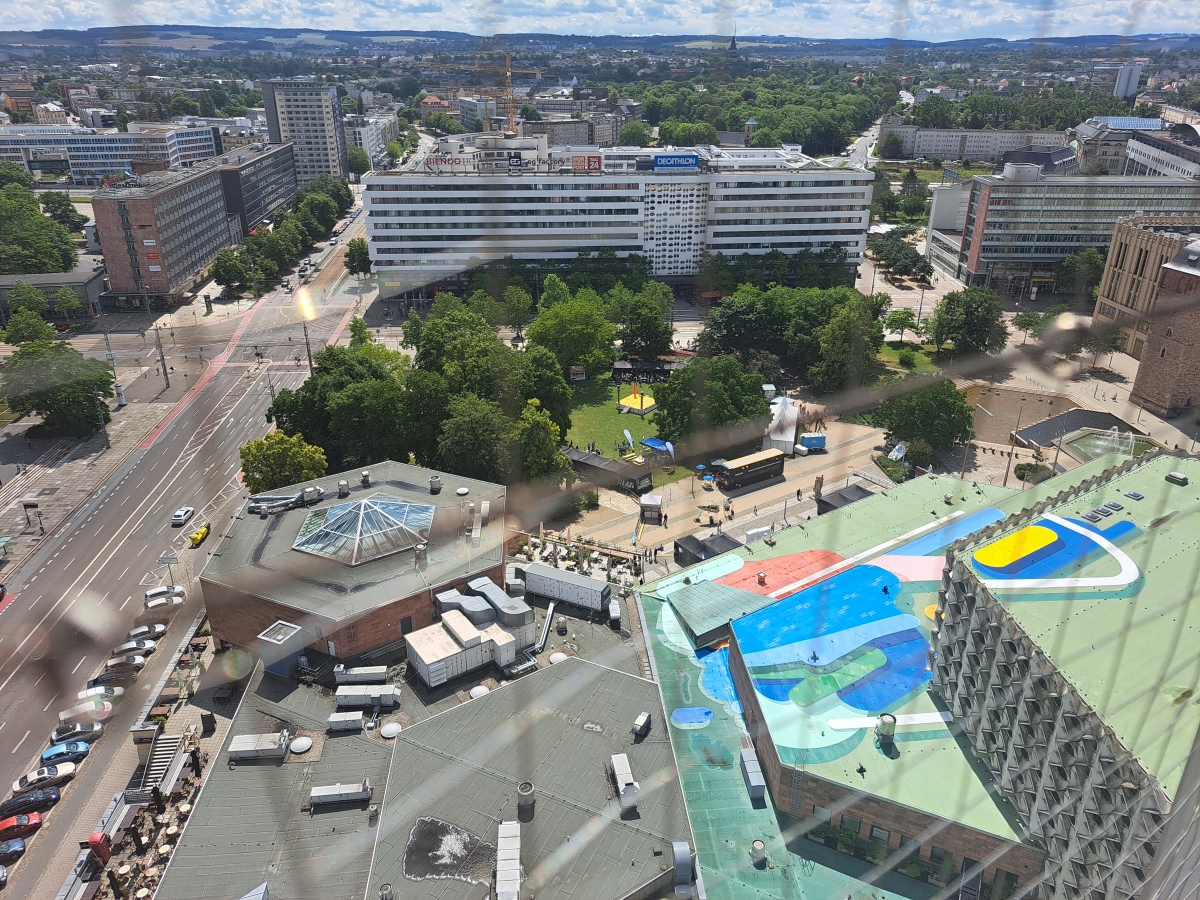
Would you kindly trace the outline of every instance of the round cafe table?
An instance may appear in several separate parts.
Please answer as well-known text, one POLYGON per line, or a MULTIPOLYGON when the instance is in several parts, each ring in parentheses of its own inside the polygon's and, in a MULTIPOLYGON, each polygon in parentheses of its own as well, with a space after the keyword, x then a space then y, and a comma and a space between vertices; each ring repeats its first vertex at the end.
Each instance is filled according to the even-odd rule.
POLYGON ((117 877, 125 881, 130 875, 132 870, 130 865, 127 864, 120 867, 117 871, 117 877))
POLYGON ((150 896, 151 892, 149 888, 141 888, 135 893, 136 900, 145 900, 150 896))
POLYGON ((166 829, 165 837, 168 843, 174 843, 178 836, 180 830, 178 826, 172 825, 166 829))
POLYGON ((165 858, 170 855, 172 851, 172 847, 168 846, 162 846, 157 849, 158 855, 165 858))
POLYGON ((178 808, 178 813, 181 818, 185 818, 189 815, 192 808, 191 803, 182 803, 178 808))

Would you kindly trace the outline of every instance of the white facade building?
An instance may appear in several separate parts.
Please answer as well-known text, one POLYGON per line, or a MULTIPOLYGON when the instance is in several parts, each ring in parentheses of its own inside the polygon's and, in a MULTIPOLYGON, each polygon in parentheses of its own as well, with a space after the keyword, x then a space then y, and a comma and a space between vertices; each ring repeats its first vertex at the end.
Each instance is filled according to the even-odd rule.
POLYGON ((384 139, 380 121, 375 119, 362 116, 350 116, 346 118, 344 126, 346 137, 347 148, 355 147, 363 149, 369 157, 373 165, 378 165, 384 157, 387 143, 384 139))
POLYGON ((1126 146, 1124 175, 1154 175, 1200 179, 1200 149, 1167 138, 1138 132, 1133 134, 1126 146))
POLYGON ((1124 99, 1134 97, 1137 93, 1138 84, 1142 73, 1142 66, 1135 64, 1125 64, 1118 70, 1113 93, 1116 97, 1124 99))
POLYGON ((263 80, 261 84, 269 134, 271 143, 292 142, 294 146, 297 180, 303 185, 323 174, 344 178, 348 171, 346 138, 342 126, 342 106, 334 86, 307 79, 263 80))
POLYGON ((119 132, 115 128, 99 129, 65 125, 0 125, 0 159, 17 163, 30 171, 38 166, 29 164, 37 158, 39 151, 63 151, 67 154, 74 184, 98 184, 103 176, 130 172, 134 161, 165 160, 171 168, 187 167, 217 155, 217 139, 212 127, 181 127, 156 123, 130 123, 128 132, 119 132))
POLYGON ((645 254, 654 277, 694 277, 703 252, 760 255, 776 249, 786 253, 841 247, 850 265, 858 265, 865 247, 874 172, 856 168, 832 168, 803 155, 798 146, 780 149, 700 148, 653 150, 636 148, 548 147, 545 135, 522 137, 489 134, 443 140, 418 171, 370 174, 363 179, 371 257, 385 296, 447 279, 482 262, 509 256, 528 259, 570 259, 582 251, 615 250, 618 255, 645 254))
POLYGON ((881 146, 890 133, 898 135, 902 143, 902 157, 908 159, 921 158, 951 160, 999 161, 1006 152, 1033 145, 1041 147, 1060 147, 1066 145, 1067 138, 1064 132, 1025 130, 958 129, 932 129, 902 124, 899 116, 890 113, 881 120, 878 142, 881 146))

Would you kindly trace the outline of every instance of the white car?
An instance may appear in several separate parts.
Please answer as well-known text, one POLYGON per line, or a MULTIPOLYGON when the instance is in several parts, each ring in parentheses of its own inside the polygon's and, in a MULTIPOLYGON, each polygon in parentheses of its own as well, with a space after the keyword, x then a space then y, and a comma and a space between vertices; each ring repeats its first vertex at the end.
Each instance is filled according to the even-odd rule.
POLYGON ((158 624, 153 624, 135 627, 128 632, 128 639, 132 641, 157 639, 164 635, 167 629, 166 625, 158 624))
POLYGON ((163 597, 178 597, 183 598, 186 594, 185 587, 177 585, 163 585, 156 588, 151 589, 145 592, 144 597, 146 602, 163 597))
POLYGON ((126 671, 139 672, 146 664, 146 660, 144 656, 136 655, 128 655, 121 657, 115 657, 108 660, 105 667, 107 671, 126 671))
POLYGON ((15 781, 12 786, 12 793, 17 794, 39 788, 50 787, 71 780, 76 772, 76 765, 72 763, 63 763, 55 766, 43 767, 15 781))
POLYGON ((125 691, 124 687, 102 686, 94 686, 86 689, 78 693, 78 700, 82 702, 94 697, 102 700, 106 700, 114 703, 124 695, 125 691))
POLYGON ((155 641, 142 639, 144 640, 135 640, 126 642, 114 648, 110 654, 113 657, 124 656, 134 654, 145 656, 149 656, 155 652, 157 646, 155 641))
POLYGON ((181 605, 184 601, 183 596, 174 595, 169 596, 161 596, 145 601, 144 608, 145 612, 162 611, 168 611, 172 608, 181 605))
POLYGON ((185 506, 176 511, 171 518, 171 524, 173 527, 182 526, 187 523, 194 514, 195 511, 193 507, 185 506))

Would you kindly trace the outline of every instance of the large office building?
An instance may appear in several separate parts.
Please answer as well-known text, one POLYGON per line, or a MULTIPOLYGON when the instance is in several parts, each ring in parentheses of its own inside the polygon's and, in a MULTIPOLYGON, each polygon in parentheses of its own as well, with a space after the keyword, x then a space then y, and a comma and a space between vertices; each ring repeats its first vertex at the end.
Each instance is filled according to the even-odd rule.
POLYGON ((1052 148, 1065 145, 1067 140, 1063 132, 1027 130, 958 129, 934 129, 902 124, 901 116, 890 114, 882 117, 878 139, 879 147, 891 133, 901 138, 901 157, 909 159, 922 158, 998 162, 1006 152, 1033 145, 1052 148))
POLYGON ((1124 175, 1140 175, 1200 178, 1200 148, 1169 137, 1138 132, 1132 135, 1126 145, 1124 175))
POLYGON ((1200 226, 1187 242, 1179 245, 1175 255, 1162 264, 1157 277, 1156 311, 1149 324, 1145 347, 1131 394, 1131 399, 1160 416, 1171 417, 1194 412, 1200 401, 1200 226))
POLYGON ((347 148, 341 101, 334 86, 306 78, 266 80, 261 83, 269 135, 271 143, 293 143, 295 150, 296 176, 303 185, 323 174, 344 178, 348 171, 347 148))
POLYGON ((185 292, 221 248, 238 244, 251 229, 286 204, 297 188, 292 145, 257 145, 189 169, 158 172, 117 183, 96 192, 92 201, 98 234, 110 279, 109 303, 118 308, 152 306, 170 303, 185 292))
POLYGON ((1098 287, 1094 316, 1097 324, 1116 325, 1125 337, 1124 351, 1137 359, 1142 359, 1159 291, 1163 265, 1174 258, 1183 247, 1200 238, 1200 213, 1186 216, 1161 217, 1133 216, 1120 219, 1115 227, 1104 273, 1098 287))
POLYGON ((40 168, 37 162, 48 154, 65 154, 73 182, 82 185, 96 185, 106 177, 133 173, 137 164, 147 162, 163 163, 170 168, 188 167, 218 155, 221 141, 215 128, 207 126, 185 127, 155 123, 129 123, 128 132, 120 132, 113 128, 87 128, 69 125, 0 125, 0 160, 15 162, 31 172, 40 168))
POLYGON ((386 148, 390 142, 399 140, 399 131, 398 120, 394 114, 390 113, 384 116, 358 115, 346 117, 344 126, 348 148, 355 147, 365 150, 373 166, 379 165, 386 157, 386 148))
POLYGON ((709 147, 674 150, 549 146, 545 135, 522 137, 490 134, 445 140, 425 158, 422 170, 368 175, 364 194, 371 254, 384 296, 452 279, 480 262, 511 256, 532 259, 572 259, 580 252, 607 249, 646 256, 654 277, 684 280, 696 275, 702 253, 753 254, 843 248, 850 265, 857 265, 865 246, 874 173, 856 168, 831 168, 804 155, 799 148, 731 150, 709 147))
POLYGON ((928 258, 942 272, 968 285, 986 285, 1002 292, 1020 293, 1033 286, 1053 288, 1057 283, 1058 267, 1069 254, 1087 247, 1103 248, 1109 246, 1117 220, 1134 209, 1149 217, 1193 216, 1200 205, 1200 181, 1181 178, 1102 176, 1043 177, 1040 165, 1009 164, 1001 175, 975 176, 968 185, 934 192, 928 258))

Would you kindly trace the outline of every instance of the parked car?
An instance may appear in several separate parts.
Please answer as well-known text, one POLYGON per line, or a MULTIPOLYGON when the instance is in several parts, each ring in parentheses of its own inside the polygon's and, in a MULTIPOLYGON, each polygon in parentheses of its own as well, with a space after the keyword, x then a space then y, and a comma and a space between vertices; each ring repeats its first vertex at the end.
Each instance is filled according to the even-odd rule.
POLYGON ((111 671, 139 671, 146 666, 146 660, 144 656, 136 655, 127 655, 122 657, 110 658, 106 664, 106 670, 111 671))
POLYGON ((77 695, 80 702, 96 697, 105 700, 115 703, 125 694, 124 688, 100 685, 85 688, 77 695))
POLYGON ((35 832, 42 826, 42 820, 39 813, 30 813, 10 817, 0 821, 0 840, 10 840, 16 838, 22 838, 35 832))
POLYGON ((183 526, 193 516, 195 511, 193 507, 185 506, 176 511, 171 518, 171 525, 174 527, 183 526))
POLYGON ((20 839, 11 839, 13 840, 0 841, 0 864, 5 863, 13 863, 20 859, 24 854, 26 850, 26 846, 24 840, 20 839))
POLYGON ((137 671, 111 670, 106 670, 87 682, 87 687, 90 688, 101 686, 118 686, 131 684, 136 681, 137 675, 137 671))
POLYGON ((134 641, 146 639, 149 640, 156 640, 166 633, 167 626, 162 624, 150 624, 136 627, 130 630, 128 634, 128 639, 134 641))
POLYGON ((45 765, 55 765, 61 763, 78 763, 88 756, 90 749, 90 745, 84 742, 64 742, 53 746, 42 752, 40 761, 45 765))
POLYGON ((116 647, 110 652, 113 657, 135 654, 145 656, 149 656, 155 652, 157 645, 155 641, 143 639, 144 640, 131 640, 116 647))
POLYGON ((146 591, 144 595, 144 601, 149 601, 163 597, 178 597, 183 598, 187 595, 184 587, 179 585, 163 585, 146 591))
POLYGON ((51 732, 49 743, 51 745, 72 741, 94 742, 103 734, 103 724, 99 722, 79 723, 60 726, 51 732))
POLYGON ((6 886, 7 882, 7 871, 4 866, 0 865, 0 891, 6 886))
POLYGON ((145 601, 144 608, 145 612, 168 612, 174 607, 181 605, 184 601, 184 597, 177 595, 170 596, 161 596, 145 601))
POLYGON ((60 792, 53 788, 30 791, 0 803, 0 818, 25 813, 46 811, 58 803, 61 798, 60 792))
POLYGON ((12 790, 15 795, 32 789, 56 786, 72 779, 75 775, 76 767, 73 763, 63 763, 59 765, 39 768, 14 782, 12 790))

